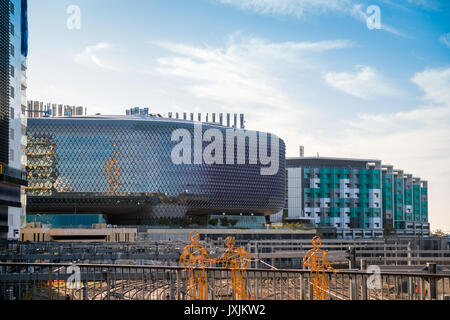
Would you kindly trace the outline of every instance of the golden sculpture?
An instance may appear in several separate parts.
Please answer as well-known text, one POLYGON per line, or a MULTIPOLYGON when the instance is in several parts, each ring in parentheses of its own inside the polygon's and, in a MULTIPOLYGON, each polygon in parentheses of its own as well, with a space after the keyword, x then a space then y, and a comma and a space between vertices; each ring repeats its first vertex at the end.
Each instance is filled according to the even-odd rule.
POLYGON ((231 271, 231 276, 232 286, 234 293, 235 300, 249 300, 249 295, 247 291, 247 277, 246 270, 248 266, 249 262, 251 258, 251 254, 242 248, 235 246, 235 241, 233 237, 229 236, 224 240, 227 249, 222 257, 216 259, 216 262, 221 262, 223 267, 231 271))
POLYGON ((179 260, 179 262, 187 271, 187 276, 186 293, 190 300, 204 300, 208 299, 208 286, 206 270, 205 269, 206 265, 214 263, 215 261, 209 258, 209 255, 205 247, 199 244, 200 238, 200 234, 193 230, 190 235, 191 244, 186 246, 183 250, 179 260))
POLYGON ((208 279, 205 267, 215 263, 221 263, 223 268, 230 270, 231 274, 231 279, 235 300, 250 300, 247 290, 247 277, 246 270, 250 261, 251 257, 250 253, 240 247, 236 247, 234 238, 230 236, 225 239, 225 244, 227 248, 224 254, 220 257, 216 259, 211 259, 205 247, 199 244, 200 236, 198 232, 192 231, 190 235, 191 244, 186 246, 183 250, 180 257, 179 262, 186 269, 187 273, 186 295, 187 299, 196 300, 204 300, 208 299, 208 279))
POLYGON ((325 271, 326 269, 333 271, 336 275, 337 271, 330 264, 328 260, 328 256, 325 250, 320 249, 321 244, 321 240, 319 236, 315 236, 312 240, 313 248, 307 252, 303 260, 303 265, 311 269, 311 278, 313 285, 313 300, 324 300, 326 296, 328 285, 327 277, 325 271))

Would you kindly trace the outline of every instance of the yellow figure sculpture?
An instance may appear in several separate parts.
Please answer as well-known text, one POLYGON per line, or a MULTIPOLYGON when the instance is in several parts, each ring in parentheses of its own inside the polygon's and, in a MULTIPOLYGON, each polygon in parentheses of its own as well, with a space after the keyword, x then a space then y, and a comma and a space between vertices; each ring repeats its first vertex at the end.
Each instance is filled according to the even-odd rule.
POLYGON ((200 238, 200 234, 193 230, 190 235, 191 244, 186 246, 183 250, 179 260, 179 262, 187 271, 187 277, 186 292, 190 300, 204 300, 208 299, 208 287, 206 270, 205 269, 206 265, 214 263, 214 260, 210 259, 207 251, 205 247, 199 244, 200 238))
POLYGON ((336 275, 337 271, 330 264, 328 260, 328 256, 325 250, 320 249, 321 244, 321 240, 319 236, 315 236, 312 240, 313 248, 307 252, 303 260, 303 265, 311 269, 311 277, 313 285, 313 300, 324 300, 325 298, 328 287, 328 283, 325 271, 326 269, 333 271, 336 275))
POLYGON ((216 262, 221 262, 223 267, 231 271, 231 276, 232 286, 235 296, 235 300, 249 300, 249 295, 247 291, 247 277, 246 270, 248 266, 249 262, 251 258, 251 254, 245 250, 239 247, 236 247, 234 237, 228 236, 224 241, 227 248, 223 256, 217 259, 216 262))

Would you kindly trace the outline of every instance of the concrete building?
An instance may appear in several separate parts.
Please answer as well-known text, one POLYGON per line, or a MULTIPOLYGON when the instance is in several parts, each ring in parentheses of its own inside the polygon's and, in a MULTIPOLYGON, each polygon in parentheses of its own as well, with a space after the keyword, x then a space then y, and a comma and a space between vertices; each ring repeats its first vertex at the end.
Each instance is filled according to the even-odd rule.
POLYGON ((26 182, 24 170, 26 163, 24 152, 26 145, 26 138, 25 133, 27 124, 25 116, 27 79, 26 74, 27 67, 28 43, 27 6, 27 0, 0 0, 0 7, 0 239, 18 239, 20 227, 25 225, 26 200, 24 189, 26 182))
POLYGON ((388 165, 382 165, 382 160, 314 157, 304 157, 302 148, 300 157, 286 159, 286 203, 284 209, 271 217, 271 222, 297 222, 306 223, 319 228, 336 228, 336 236, 341 239, 382 237, 386 234, 429 236, 427 188, 427 182, 388 165))
POLYGON ((48 242, 50 241, 61 242, 131 242, 136 241, 137 237, 137 228, 107 228, 106 225, 93 225, 92 228, 49 228, 39 223, 28 223, 26 227, 20 230, 20 241, 25 242, 48 242))

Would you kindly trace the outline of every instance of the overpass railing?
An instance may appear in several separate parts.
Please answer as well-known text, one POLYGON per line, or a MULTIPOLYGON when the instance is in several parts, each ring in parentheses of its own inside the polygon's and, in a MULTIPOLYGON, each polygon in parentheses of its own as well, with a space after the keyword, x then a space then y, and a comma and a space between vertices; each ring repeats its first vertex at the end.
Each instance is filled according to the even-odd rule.
MULTIPOLYGON (((208 300, 234 300, 244 296, 251 300, 314 300, 314 281, 320 280, 325 299, 331 300, 448 300, 450 296, 450 274, 436 273, 435 265, 431 264, 427 272, 389 272, 381 271, 375 266, 370 266, 365 270, 340 270, 337 274, 327 271, 320 275, 313 274, 308 270, 288 270, 250 269, 240 274, 221 268, 194 269, 205 281, 208 300), (247 295, 238 293, 233 281, 240 281, 247 295)), ((0 263, 0 300, 154 300, 191 300, 196 298, 189 289, 189 274, 181 267, 122 265, 52 263, 5 263, 0 263)))

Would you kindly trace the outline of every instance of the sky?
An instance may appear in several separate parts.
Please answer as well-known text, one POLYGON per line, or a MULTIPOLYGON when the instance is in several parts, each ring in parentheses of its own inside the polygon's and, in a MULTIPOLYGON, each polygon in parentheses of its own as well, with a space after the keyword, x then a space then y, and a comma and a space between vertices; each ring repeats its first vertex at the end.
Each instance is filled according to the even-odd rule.
POLYGON ((151 112, 164 114, 168 112, 245 113, 247 129, 273 132, 283 139, 287 147, 287 156, 298 156, 300 144, 305 147, 305 156, 375 158, 429 182, 429 218, 432 230, 441 229, 450 233, 450 69, 450 1, 426 0, 134 0, 29 0, 29 14, 28 99, 88 107, 88 114, 125 114, 125 108, 138 106, 150 108, 151 112))

